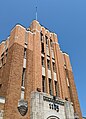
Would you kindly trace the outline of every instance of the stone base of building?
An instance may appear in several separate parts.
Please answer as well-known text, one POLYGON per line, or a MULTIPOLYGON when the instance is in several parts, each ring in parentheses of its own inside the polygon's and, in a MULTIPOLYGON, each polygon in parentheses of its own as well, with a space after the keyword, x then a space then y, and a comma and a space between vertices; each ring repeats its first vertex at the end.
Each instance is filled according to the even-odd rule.
POLYGON ((49 94, 37 92, 32 92, 31 95, 31 108, 30 106, 31 110, 30 115, 30 119, 74 119, 74 110, 71 102, 64 100, 62 100, 53 96, 50 96, 49 94))

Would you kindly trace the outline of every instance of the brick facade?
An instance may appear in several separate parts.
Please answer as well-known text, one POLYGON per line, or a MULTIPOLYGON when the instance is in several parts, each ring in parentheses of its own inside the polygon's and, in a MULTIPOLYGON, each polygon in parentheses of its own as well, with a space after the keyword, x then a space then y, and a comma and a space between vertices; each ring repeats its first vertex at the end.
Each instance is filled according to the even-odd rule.
POLYGON ((51 90, 51 95, 59 97, 60 99, 67 100, 73 103, 74 111, 79 117, 79 119, 82 119, 82 115, 81 112, 77 93, 76 88, 74 81, 72 70, 70 62, 69 55, 61 51, 58 43, 58 39, 56 34, 51 32, 47 29, 40 25, 38 21, 34 20, 31 24, 31 26, 27 29, 20 25, 16 25, 12 30, 10 35, 7 39, 7 40, 1 43, 0 46, 0 99, 2 96, 5 100, 5 103, 0 102, 0 110, 4 110, 4 114, 3 119, 30 119, 31 109, 30 107, 31 103, 31 92, 34 91, 43 92, 42 76, 46 77, 45 78, 44 82, 45 86, 45 93, 49 96, 51 90), (23 96, 23 100, 27 101, 28 103, 28 111, 25 116, 22 116, 19 112, 17 106, 18 108, 18 103, 21 99, 21 95, 23 96), (41 62, 41 57, 45 58, 44 59, 44 67, 42 66, 41 62), (42 51, 42 47, 43 45, 43 50, 45 51, 42 51), (50 70, 48 67, 49 64, 50 70), (23 82, 23 87, 22 84, 22 80, 23 82), (55 66, 52 65, 55 64, 55 66))

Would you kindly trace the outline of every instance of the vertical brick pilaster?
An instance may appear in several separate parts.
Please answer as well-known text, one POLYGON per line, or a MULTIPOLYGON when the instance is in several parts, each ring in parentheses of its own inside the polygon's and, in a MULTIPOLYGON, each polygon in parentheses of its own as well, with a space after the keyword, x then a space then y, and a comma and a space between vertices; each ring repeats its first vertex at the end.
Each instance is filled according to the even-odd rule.
POLYGON ((36 92, 37 88, 40 88, 42 91, 42 72, 41 59, 41 45, 40 36, 40 32, 36 31, 34 32, 33 41, 33 73, 34 85, 34 89, 36 92))
POLYGON ((59 94, 60 98, 63 98, 62 88, 61 79, 60 75, 59 66, 58 56, 59 48, 58 44, 53 44, 55 57, 56 67, 57 77, 59 89, 59 94))
MULTIPOLYGON (((24 51, 22 46, 15 43, 16 44, 13 44, 9 50, 10 54, 9 55, 12 55, 11 63, 10 67, 9 78, 8 83, 8 87, 6 93, 6 100, 4 114, 4 119, 13 119, 11 118, 15 119, 20 117, 18 116, 21 116, 18 111, 17 106, 18 108, 18 100, 20 99, 21 91, 21 87, 22 75, 23 59, 23 51, 24 51), (12 54, 11 53, 11 51, 13 51, 12 54)), ((8 78, 8 77, 4 77, 7 78, 8 78)))
POLYGON ((80 119, 82 119, 82 114, 80 108, 79 99, 78 101, 78 96, 76 88, 74 81, 74 79, 72 71, 68 70, 67 69, 68 73, 69 80, 70 86, 70 90, 71 100, 73 103, 74 108, 74 112, 78 114, 80 119))
POLYGON ((34 89, 34 82, 35 82, 33 78, 33 51, 32 51, 28 49, 27 48, 26 62, 26 67, 25 80, 25 100, 28 101, 28 111, 27 115, 28 119, 30 119, 30 104, 31 98, 30 100, 31 93, 34 89))

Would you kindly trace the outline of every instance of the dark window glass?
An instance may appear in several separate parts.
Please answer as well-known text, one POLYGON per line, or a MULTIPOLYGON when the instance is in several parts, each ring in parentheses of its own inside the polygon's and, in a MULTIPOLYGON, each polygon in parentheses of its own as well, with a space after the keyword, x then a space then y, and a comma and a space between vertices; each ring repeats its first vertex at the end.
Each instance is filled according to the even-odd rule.
POLYGON ((46 36, 45 35, 46 45, 48 45, 48 37, 46 36))
POLYGON ((52 82, 50 78, 49 79, 49 92, 51 96, 52 94, 52 82))
POLYGON ((41 52, 44 53, 44 43, 41 43, 41 52))
POLYGON ((4 57, 4 53, 0 56, 3 57, 4 57))
POLYGON ((52 48, 52 39, 50 39, 50 44, 52 48))
POLYGON ((0 84, 0 89, 2 85, 3 84, 0 84))
POLYGON ((56 63, 52 62, 53 66, 53 71, 56 72, 56 69, 55 64, 56 63))
POLYGON ((49 70, 50 68, 50 60, 47 59, 47 66, 49 70))
POLYGON ((22 84, 20 85, 24 86, 24 82, 25 76, 25 68, 23 68, 22 77, 22 84))
POLYGON ((43 43, 43 35, 44 34, 40 33, 40 38, 43 43))
POLYGON ((43 68, 45 66, 44 61, 44 57, 41 58, 42 64, 43 68))
POLYGON ((55 91, 57 97, 58 94, 58 90, 57 81, 53 82, 55 83, 55 91))
POLYGON ((2 66, 3 64, 4 58, 4 56, 1 60, 2 66))
POLYGON ((42 91, 45 92, 45 78, 46 77, 42 76, 42 91))
POLYGON ((8 47, 6 50, 6 56, 7 58, 8 51, 8 47))
POLYGON ((24 48, 24 58, 26 58, 26 48, 24 48))

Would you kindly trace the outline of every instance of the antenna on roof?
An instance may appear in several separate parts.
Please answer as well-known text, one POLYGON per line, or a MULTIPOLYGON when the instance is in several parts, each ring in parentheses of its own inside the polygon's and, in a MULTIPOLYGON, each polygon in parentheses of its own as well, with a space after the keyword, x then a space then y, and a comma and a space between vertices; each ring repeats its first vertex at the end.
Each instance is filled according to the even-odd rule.
POLYGON ((37 5, 36 7, 36 21, 37 19, 37 5))
POLYGON ((38 6, 38 1, 36 0, 36 20, 38 20, 38 12, 37 14, 38 10, 37 12, 38 6))

